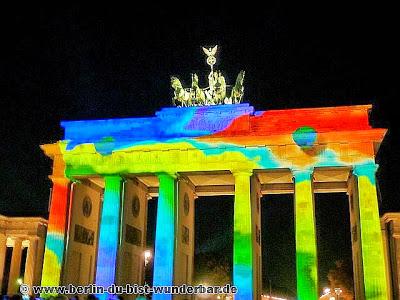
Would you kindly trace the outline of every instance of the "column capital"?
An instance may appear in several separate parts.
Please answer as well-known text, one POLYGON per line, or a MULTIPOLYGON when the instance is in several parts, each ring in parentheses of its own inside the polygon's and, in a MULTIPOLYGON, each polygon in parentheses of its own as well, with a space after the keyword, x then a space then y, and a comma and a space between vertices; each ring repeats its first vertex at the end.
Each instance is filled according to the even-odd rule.
POLYGON ((164 176, 171 177, 174 179, 177 179, 178 178, 178 174, 175 172, 158 172, 160 173, 156 173, 157 177, 159 178, 164 176))
POLYGON ((311 179, 313 175, 314 171, 313 167, 308 169, 291 169, 292 175, 292 180, 295 181, 296 179, 301 181, 311 179))
POLYGON ((37 236, 30 236, 26 239, 30 241, 28 242, 34 241, 38 241, 39 239, 39 237, 37 236))
POLYGON ((63 176, 60 176, 50 175, 49 178, 53 183, 54 185, 54 183, 66 186, 72 181, 68 178, 63 176))
POLYGON ((354 165, 353 168, 352 173, 358 177, 359 176, 375 174, 377 171, 379 167, 379 165, 374 163, 368 163, 364 164, 354 165))
POLYGON ((18 236, 16 237, 12 237, 13 244, 15 247, 16 242, 17 243, 22 245, 23 238, 18 236))
POLYGON ((232 170, 231 171, 232 175, 236 177, 237 176, 247 176, 249 177, 253 175, 253 169, 234 169, 232 170))
POLYGON ((110 175, 105 175, 103 176, 104 182, 104 189, 105 189, 112 186, 113 187, 118 186, 120 187, 123 183, 125 179, 121 176, 116 174, 117 175, 112 174, 110 175))
POLYGON ((106 174, 101 176, 106 180, 106 179, 111 180, 117 180, 121 181, 125 179, 119 174, 106 174))
POLYGON ((303 169, 291 169, 291 171, 293 175, 304 174, 313 174, 314 172, 314 168, 307 168, 303 169))

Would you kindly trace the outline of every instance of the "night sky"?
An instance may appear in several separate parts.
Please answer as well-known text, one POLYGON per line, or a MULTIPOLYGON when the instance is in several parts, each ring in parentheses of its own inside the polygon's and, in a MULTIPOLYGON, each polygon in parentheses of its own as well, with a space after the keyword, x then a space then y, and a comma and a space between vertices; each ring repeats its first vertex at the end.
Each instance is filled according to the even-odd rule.
MULTIPOLYGON (((3 10, 0 24, 2 28, 0 66, 0 156, 0 213, 10 215, 46 215, 50 184, 46 177, 51 171, 50 162, 39 149, 39 144, 55 142, 63 137, 59 122, 63 120, 150 116, 162 107, 171 106, 170 75, 177 75, 188 85, 193 71, 204 76, 209 72, 200 46, 219 44, 218 67, 232 84, 239 70, 245 70, 245 100, 259 110, 362 104, 373 104, 371 119, 373 126, 388 128, 388 133, 378 156, 381 203, 382 212, 400 210, 400 141, 398 99, 399 73, 398 18, 393 7, 370 6, 365 2, 342 4, 338 2, 286 5, 270 1, 262 8, 248 8, 211 2, 188 2, 185 11, 173 3, 143 8, 98 6, 57 9, 45 8, 3 10)), ((337 232, 343 229, 337 220, 347 213, 344 199, 333 195, 322 197, 317 209, 329 209, 330 202, 336 204, 328 219, 319 224, 319 232, 329 240, 335 241, 337 232)), ((292 221, 290 199, 282 200, 271 198, 263 208, 271 221, 264 225, 275 229, 270 236, 278 236, 280 220, 292 221)), ((281 273, 281 284, 290 281, 294 253, 288 248, 284 258, 275 257, 269 265, 277 265, 279 260, 287 261, 289 275, 281 273)), ((348 257, 348 251, 343 254, 331 250, 322 269, 326 270, 337 256, 348 257)), ((211 209, 198 226, 215 219, 216 210, 211 209)), ((200 237, 199 242, 203 250, 209 241, 200 237)), ((293 289, 289 282, 284 288, 293 289)))

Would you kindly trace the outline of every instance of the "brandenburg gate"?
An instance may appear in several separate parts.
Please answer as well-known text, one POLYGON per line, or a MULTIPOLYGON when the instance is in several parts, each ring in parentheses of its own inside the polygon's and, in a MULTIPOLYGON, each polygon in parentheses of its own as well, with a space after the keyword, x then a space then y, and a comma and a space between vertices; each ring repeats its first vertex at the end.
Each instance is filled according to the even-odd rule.
MULTIPOLYGON (((375 173, 378 167, 375 163, 375 155, 386 133, 386 129, 372 128, 369 123, 370 105, 258 111, 248 104, 242 102, 244 72, 240 73, 233 87, 225 86, 224 79, 220 72, 211 70, 208 89, 198 89, 196 74, 192 76, 192 89, 183 88, 176 76, 172 78, 175 104, 180 107, 163 108, 152 117, 74 121, 61 122, 65 132, 64 140, 42 146, 43 151, 53 159, 52 196, 41 285, 45 286, 73 284, 85 285, 92 283, 103 286, 128 283, 143 284, 144 253, 146 241, 147 202, 158 196, 154 259, 154 286, 193 284, 194 234, 194 209, 197 196, 220 195, 234 195, 233 283, 238 289, 235 300, 261 299, 261 231, 260 200, 263 195, 286 193, 294 196, 297 285, 297 299, 305 300, 318 299, 318 272, 314 201, 314 193, 346 192, 349 196, 355 289, 356 299, 388 299, 384 257, 377 198, 375 173)), ((153 299, 192 299, 193 296, 175 295, 153 295, 153 299)), ((213 57, 213 49, 206 49, 208 58, 213 57)), ((214 60, 208 59, 211 68, 214 60)))

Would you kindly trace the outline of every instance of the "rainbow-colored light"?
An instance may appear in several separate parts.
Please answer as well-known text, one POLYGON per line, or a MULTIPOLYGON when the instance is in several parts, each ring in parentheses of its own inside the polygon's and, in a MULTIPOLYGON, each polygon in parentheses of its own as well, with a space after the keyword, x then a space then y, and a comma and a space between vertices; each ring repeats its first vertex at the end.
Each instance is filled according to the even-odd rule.
MULTIPOLYGON (((159 174, 159 192, 157 213, 156 232, 155 249, 153 286, 173 286, 174 270, 174 261, 175 241, 173 237, 175 236, 176 203, 176 182, 174 177, 169 174, 159 174)), ((172 299, 172 295, 153 294, 153 299, 163 300, 172 299)))
POLYGON ((312 187, 312 171, 308 170, 294 171, 295 191, 295 197, 294 201, 295 205, 295 228, 296 250, 297 287, 297 298, 300 300, 314 299, 318 298, 318 286, 316 237, 314 203, 312 187))
MULTIPOLYGON (((44 286, 56 286, 60 285, 62 264, 64 255, 66 223, 67 214, 68 192, 68 181, 64 180, 53 179, 52 199, 47 232, 43 267, 41 284, 44 286)), ((44 296, 51 296, 49 295, 41 295, 44 296)))
POLYGON ((362 252, 364 277, 365 295, 365 299, 388 299, 388 292, 386 284, 386 277, 382 275, 385 274, 384 252, 381 235, 379 214, 377 214, 378 208, 377 193, 376 189, 375 176, 376 166, 371 163, 366 165, 356 165, 353 172, 357 177, 357 188, 359 192, 358 197, 360 219, 362 252))
MULTIPOLYGON (((119 229, 121 197, 121 177, 117 176, 105 176, 105 185, 103 205, 100 222, 100 230, 98 246, 97 268, 96 273, 96 285, 106 287, 108 287, 115 283, 117 259, 117 255, 119 236, 119 229)), ((97 295, 101 299, 107 299, 107 295, 97 295)))
POLYGON ((234 173, 235 179, 234 219, 234 240, 233 263, 233 284, 238 288, 238 292, 235 296, 235 299, 253 299, 253 280, 252 276, 253 272, 253 264, 252 233, 251 207, 250 196, 250 179, 251 173, 242 172, 234 173))

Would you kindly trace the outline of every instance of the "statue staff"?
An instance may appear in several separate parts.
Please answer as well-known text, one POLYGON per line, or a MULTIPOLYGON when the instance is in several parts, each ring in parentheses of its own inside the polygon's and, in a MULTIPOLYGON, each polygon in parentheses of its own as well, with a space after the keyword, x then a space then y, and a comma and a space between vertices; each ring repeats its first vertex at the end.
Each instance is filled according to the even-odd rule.
POLYGON ((218 45, 216 45, 216 46, 208 48, 202 47, 203 51, 207 56, 206 63, 211 67, 211 71, 208 77, 209 81, 209 86, 211 98, 214 98, 215 82, 213 75, 213 67, 216 62, 216 58, 215 55, 217 51, 218 47, 218 45))

